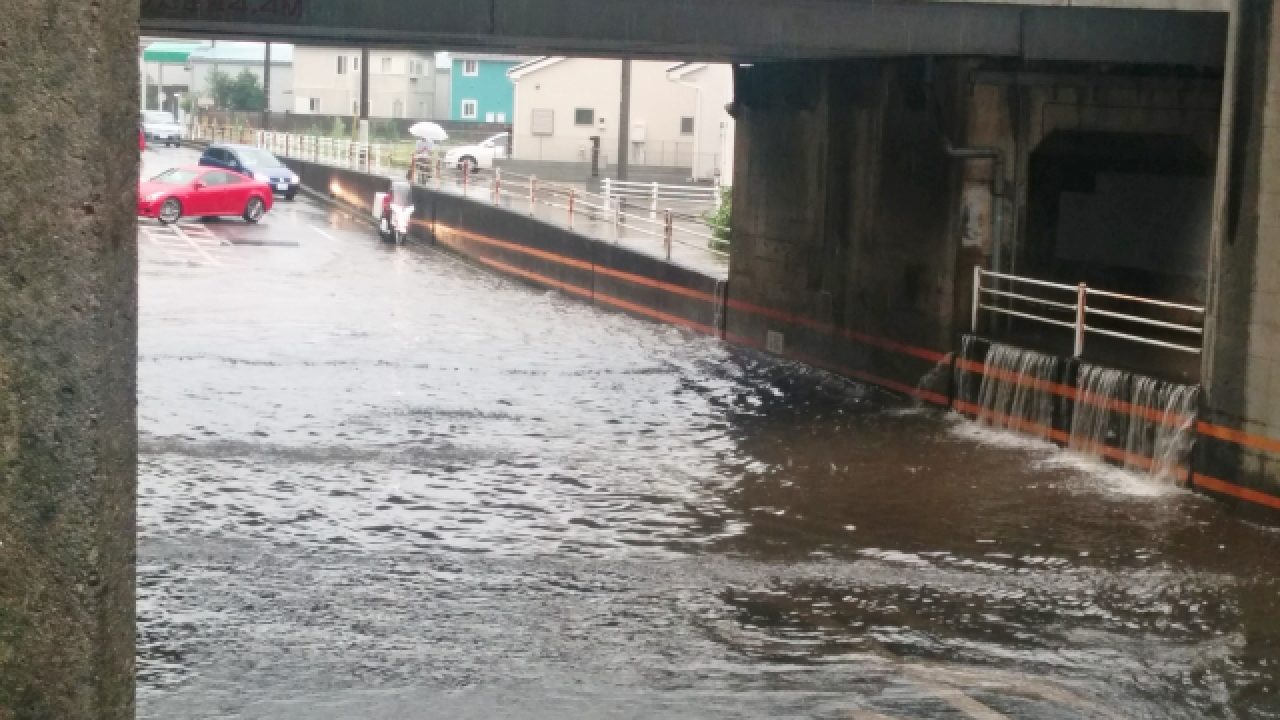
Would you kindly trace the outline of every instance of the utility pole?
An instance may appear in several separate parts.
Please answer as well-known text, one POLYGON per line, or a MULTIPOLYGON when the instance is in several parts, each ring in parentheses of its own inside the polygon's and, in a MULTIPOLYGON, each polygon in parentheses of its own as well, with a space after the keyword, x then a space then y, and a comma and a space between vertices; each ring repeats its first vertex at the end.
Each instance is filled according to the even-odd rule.
POLYGON ((261 124, 264 131, 269 131, 271 123, 271 67, 272 63, 271 46, 271 42, 266 42, 264 49, 263 83, 264 91, 264 104, 262 114, 262 120, 261 124))
POLYGON ((370 54, 369 49, 366 47, 361 49, 360 74, 360 96, 359 142, 368 144, 369 140, 369 121, 370 109, 369 98, 370 54))
POLYGON ((626 181, 628 172, 630 143, 629 138, 631 107, 631 89, 632 61, 625 58, 622 62, 620 89, 621 97, 619 119, 619 132, 617 170, 617 180, 626 181))

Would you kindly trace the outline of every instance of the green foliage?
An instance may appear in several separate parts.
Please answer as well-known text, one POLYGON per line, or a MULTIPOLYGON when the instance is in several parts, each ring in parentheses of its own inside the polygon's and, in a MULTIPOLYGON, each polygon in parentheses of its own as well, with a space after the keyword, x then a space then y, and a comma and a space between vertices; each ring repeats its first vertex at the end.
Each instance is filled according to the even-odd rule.
POLYGON ((244 111, 262 111, 266 106, 265 92, 257 76, 245 68, 234 78, 225 73, 217 71, 211 73, 209 79, 210 92, 216 108, 221 110, 244 111))
POLYGON ((716 211, 705 214, 706 221, 712 226, 713 235, 718 239, 716 243, 722 249, 727 246, 730 240, 730 232, 729 227, 732 214, 732 187, 720 187, 721 202, 716 211))

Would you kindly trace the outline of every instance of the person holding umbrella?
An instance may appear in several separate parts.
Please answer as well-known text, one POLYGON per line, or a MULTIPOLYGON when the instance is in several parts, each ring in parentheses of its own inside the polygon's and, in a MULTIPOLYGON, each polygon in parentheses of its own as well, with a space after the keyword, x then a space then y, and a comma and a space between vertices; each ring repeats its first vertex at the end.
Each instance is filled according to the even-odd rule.
POLYGON ((416 123, 409 128, 409 134, 418 139, 408 173, 409 182, 414 182, 419 163, 425 161, 427 168, 434 168, 434 155, 438 143, 448 139, 448 135, 438 123, 425 121, 416 123))

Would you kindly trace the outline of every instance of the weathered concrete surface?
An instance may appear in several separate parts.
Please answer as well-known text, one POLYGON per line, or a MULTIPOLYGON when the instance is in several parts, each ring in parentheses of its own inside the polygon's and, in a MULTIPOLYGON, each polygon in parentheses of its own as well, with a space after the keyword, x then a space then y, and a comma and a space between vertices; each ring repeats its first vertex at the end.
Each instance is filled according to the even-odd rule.
POLYGON ((941 350, 951 345, 956 254, 961 233, 957 215, 961 164, 948 157, 931 105, 936 100, 946 118, 960 117, 955 92, 963 61, 939 62, 931 74, 921 60, 896 60, 760 65, 739 71, 736 105, 738 131, 727 331, 751 343, 765 344, 767 331, 784 333, 786 347, 799 355, 912 384, 933 365, 882 353, 853 338, 863 333, 941 350), (743 308, 743 303, 778 311, 770 315, 743 308))
POLYGON ((123 720, 133 717, 135 484, 136 260, 134 206, 137 166, 137 0, 6 0, 0 19, 0 175, 0 718, 7 720, 123 720))
MULTIPOLYGON (((1206 421, 1272 439, 1280 435, 1280 134, 1280 39, 1277 35, 1276 8, 1270 0, 1252 0, 1244 4, 1240 20, 1238 77, 1233 115, 1226 231, 1214 252, 1214 267, 1209 303, 1213 331, 1205 364, 1206 421)), ((1206 438, 1203 463, 1206 473, 1273 492, 1280 492, 1280 457, 1255 443, 1238 443, 1206 438)))

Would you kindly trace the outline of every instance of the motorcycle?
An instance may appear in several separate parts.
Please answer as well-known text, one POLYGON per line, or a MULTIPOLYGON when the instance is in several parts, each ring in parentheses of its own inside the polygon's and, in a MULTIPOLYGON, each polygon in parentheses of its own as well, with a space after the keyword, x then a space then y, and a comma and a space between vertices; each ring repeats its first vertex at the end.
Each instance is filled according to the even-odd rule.
POLYGON ((393 242, 398 245, 404 243, 407 239, 414 209, 411 185, 406 180, 396 180, 391 183, 390 192, 382 192, 376 193, 373 205, 373 216, 378 222, 380 236, 384 241, 393 242))

